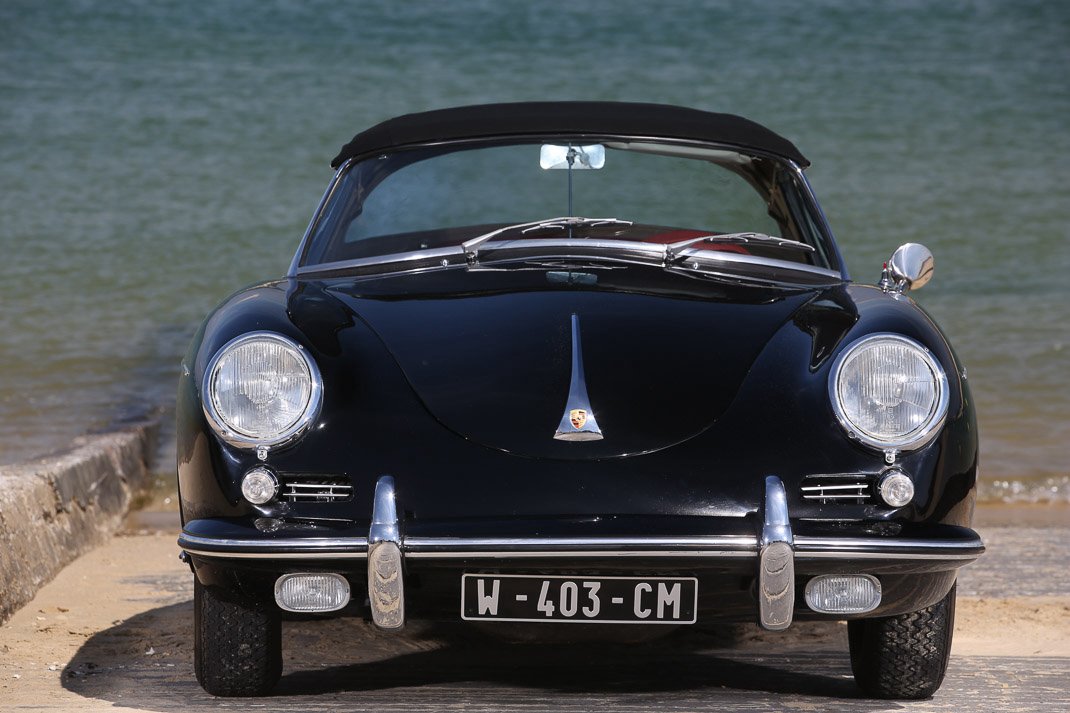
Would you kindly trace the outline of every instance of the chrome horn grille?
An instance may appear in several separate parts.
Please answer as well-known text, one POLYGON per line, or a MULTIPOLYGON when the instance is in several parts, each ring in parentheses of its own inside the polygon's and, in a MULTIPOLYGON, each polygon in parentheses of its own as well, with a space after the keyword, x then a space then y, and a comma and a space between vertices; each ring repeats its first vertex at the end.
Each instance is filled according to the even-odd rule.
POLYGON ((875 494, 871 479, 866 474, 836 474, 832 475, 813 475, 804 477, 801 489, 804 500, 817 501, 823 504, 828 503, 867 504, 875 502, 875 494))
POLYGON ((338 502, 351 500, 353 496, 353 488, 348 478, 342 477, 282 477, 281 496, 283 500, 296 503, 305 502, 338 502))

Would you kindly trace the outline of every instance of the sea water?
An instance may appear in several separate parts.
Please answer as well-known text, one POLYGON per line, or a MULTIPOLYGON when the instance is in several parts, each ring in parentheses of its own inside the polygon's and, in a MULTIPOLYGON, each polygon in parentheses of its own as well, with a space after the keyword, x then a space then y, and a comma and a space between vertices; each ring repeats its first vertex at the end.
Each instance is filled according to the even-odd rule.
POLYGON ((815 164, 808 172, 857 281, 875 283, 883 260, 902 242, 923 242, 936 253, 936 277, 916 298, 944 328, 967 366, 981 421, 983 498, 1023 501, 1070 501, 1070 477, 1060 447, 1070 440, 1070 168, 1070 4, 1049 1, 807 2, 297 2, 257 0, 203 3, 96 0, 6 0, 0 4, 0 463, 62 448, 73 436, 163 410, 165 424, 171 421, 180 358, 205 311, 246 282, 282 274, 329 177, 328 161, 354 133, 394 114, 493 101, 598 99, 673 103, 748 116, 791 138, 815 164))

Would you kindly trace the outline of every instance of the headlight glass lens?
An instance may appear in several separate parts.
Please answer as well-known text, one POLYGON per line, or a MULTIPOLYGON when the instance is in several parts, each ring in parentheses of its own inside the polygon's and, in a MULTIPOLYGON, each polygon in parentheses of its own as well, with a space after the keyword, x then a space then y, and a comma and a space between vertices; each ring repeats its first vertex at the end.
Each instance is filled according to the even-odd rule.
POLYGON ((256 333, 235 339, 219 351, 210 366, 207 381, 207 399, 211 407, 209 414, 223 430, 223 437, 232 441, 247 441, 249 445, 268 445, 285 440, 301 429, 312 415, 319 393, 319 375, 313 362, 297 344, 282 336, 268 333, 256 333))
POLYGON ((912 340, 901 335, 876 335, 859 340, 845 350, 833 370, 831 391, 837 414, 844 426, 863 443, 880 448, 903 448, 925 444, 944 418, 947 408, 947 379, 942 369, 929 352, 912 340))

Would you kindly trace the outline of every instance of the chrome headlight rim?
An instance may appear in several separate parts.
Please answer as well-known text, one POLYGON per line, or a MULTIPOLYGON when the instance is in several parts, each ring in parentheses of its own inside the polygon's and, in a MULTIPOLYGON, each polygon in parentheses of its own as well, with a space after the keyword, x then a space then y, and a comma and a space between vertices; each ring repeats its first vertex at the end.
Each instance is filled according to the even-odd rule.
POLYGON ((838 422, 851 439, 879 451, 913 451, 928 445, 937 435, 946 421, 949 403, 949 386, 946 372, 930 350, 915 340, 898 333, 880 332, 860 337, 843 349, 833 363, 829 376, 828 389, 831 406, 838 422), (878 341, 892 341, 907 345, 915 351, 934 375, 936 394, 935 407, 925 422, 899 439, 880 439, 869 434, 854 424, 847 415, 840 401, 838 385, 842 368, 849 358, 860 350, 878 341))
POLYGON ((290 338, 273 331, 260 330, 242 334, 230 340, 217 350, 207 365, 201 387, 202 410, 211 427, 219 437, 232 446, 247 449, 288 445, 299 438, 318 417, 322 403, 323 387, 322 378, 314 359, 302 345, 290 338), (285 430, 270 438, 255 438, 237 431, 222 418, 216 409, 212 392, 212 385, 216 370, 222 358, 235 348, 247 342, 264 339, 277 342, 298 354, 308 372, 310 383, 309 398, 301 417, 285 430))

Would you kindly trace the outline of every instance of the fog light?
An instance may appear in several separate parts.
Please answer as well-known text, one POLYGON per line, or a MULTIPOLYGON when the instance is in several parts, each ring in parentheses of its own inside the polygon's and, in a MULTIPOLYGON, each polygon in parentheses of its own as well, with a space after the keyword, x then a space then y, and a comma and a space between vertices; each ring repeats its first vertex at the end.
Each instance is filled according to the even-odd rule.
POLYGON ((810 580, 805 587, 805 599, 808 606, 814 611, 833 614, 856 614, 871 611, 879 605, 881 600, 881 585, 875 577, 868 575, 821 575, 810 580))
POLYGON ((278 482, 273 474, 265 468, 259 466, 249 471, 242 480, 241 488, 243 497, 251 503, 259 505, 266 503, 276 496, 278 488, 278 482))
POLYGON ((275 583, 275 599, 280 608, 294 612, 328 612, 343 608, 350 601, 350 588, 347 580, 341 575, 329 573, 284 574, 275 583))
POLYGON ((884 475, 879 482, 878 491, 882 500, 891 507, 902 507, 910 503, 914 496, 914 485, 911 479, 900 471, 894 470, 884 475))

